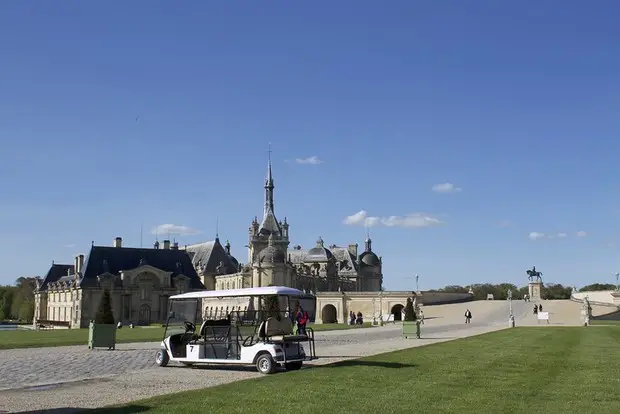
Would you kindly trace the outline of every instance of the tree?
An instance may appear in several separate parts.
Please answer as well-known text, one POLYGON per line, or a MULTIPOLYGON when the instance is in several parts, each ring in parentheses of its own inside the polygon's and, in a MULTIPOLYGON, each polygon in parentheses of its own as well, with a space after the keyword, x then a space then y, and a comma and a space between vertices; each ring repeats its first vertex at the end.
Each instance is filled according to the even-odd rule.
POLYGON ((263 304, 263 312, 266 318, 274 317, 278 320, 282 319, 281 318, 280 309, 278 296, 274 295, 265 297, 263 304))
POLYGON ((413 302, 411 298, 407 298, 407 300, 405 308, 405 318, 404 320, 409 322, 414 321, 417 319, 413 305, 413 302))
POLYGON ((36 289, 37 277, 19 277, 16 281, 13 295, 10 306, 11 319, 17 319, 28 322, 31 321, 34 314, 34 290, 36 289))
POLYGON ((570 299, 572 292, 572 288, 568 286, 565 287, 561 284, 548 284, 544 286, 542 294, 543 298, 552 300, 565 299, 570 299))
POLYGON ((34 317, 34 301, 23 301, 19 309, 18 318, 21 321, 31 323, 34 317))
POLYGON ((105 289, 97 312, 95 316, 95 324, 115 324, 114 314, 113 316, 111 297, 109 290, 105 289))
POLYGON ((588 285, 583 287, 578 291, 582 292, 597 291, 611 290, 615 290, 616 286, 612 284, 602 284, 596 283, 594 284, 588 285))
POLYGON ((14 297, 16 289, 14 286, 0 286, 0 321, 4 320, 8 320, 12 318, 11 310, 14 297))
POLYGON ((452 293, 468 293, 469 289, 465 287, 458 285, 448 285, 438 290, 439 292, 452 293))

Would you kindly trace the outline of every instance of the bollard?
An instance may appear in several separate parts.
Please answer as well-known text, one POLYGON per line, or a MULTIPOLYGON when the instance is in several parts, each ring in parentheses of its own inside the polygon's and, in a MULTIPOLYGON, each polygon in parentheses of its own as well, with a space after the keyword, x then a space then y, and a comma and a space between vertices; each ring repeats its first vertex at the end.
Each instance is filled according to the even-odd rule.
POLYGON ((509 318, 509 326, 510 328, 514 328, 515 326, 515 320, 513 315, 510 315, 509 318))

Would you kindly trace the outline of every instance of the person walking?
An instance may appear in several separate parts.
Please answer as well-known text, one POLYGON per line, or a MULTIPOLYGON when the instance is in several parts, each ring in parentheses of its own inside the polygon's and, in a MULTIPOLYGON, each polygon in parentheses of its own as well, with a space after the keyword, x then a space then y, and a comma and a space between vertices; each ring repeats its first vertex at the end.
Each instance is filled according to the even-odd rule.
POLYGON ((467 324, 471 323, 471 321, 472 315, 470 310, 468 309, 467 309, 464 316, 465 316, 465 323, 467 324))

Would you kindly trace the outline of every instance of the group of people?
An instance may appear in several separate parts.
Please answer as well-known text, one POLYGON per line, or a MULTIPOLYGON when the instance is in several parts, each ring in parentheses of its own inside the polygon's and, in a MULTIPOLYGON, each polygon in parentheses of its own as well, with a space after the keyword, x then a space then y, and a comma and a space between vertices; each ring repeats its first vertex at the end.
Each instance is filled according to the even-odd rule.
POLYGON ((535 303, 533 311, 534 315, 539 314, 537 313, 542 312, 543 308, 541 304, 537 305, 535 303))
POLYGON ((350 313, 350 325, 362 325, 363 323, 363 317, 362 313, 358 311, 358 312, 356 315, 352 310, 350 313))

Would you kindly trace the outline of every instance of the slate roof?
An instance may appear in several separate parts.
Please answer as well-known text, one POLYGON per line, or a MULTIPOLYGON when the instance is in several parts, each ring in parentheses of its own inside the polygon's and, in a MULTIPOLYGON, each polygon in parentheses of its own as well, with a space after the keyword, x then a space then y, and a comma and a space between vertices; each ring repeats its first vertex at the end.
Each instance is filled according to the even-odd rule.
POLYGON ((200 263, 204 268, 204 272, 215 273, 221 261, 226 267, 226 274, 232 274, 238 272, 238 262, 233 256, 229 256, 224 248, 221 244, 218 237, 214 240, 188 246, 184 247, 192 261, 193 266, 198 266, 200 263))
MULTIPOLYGON (((329 250, 333 256, 337 261, 342 262, 346 260, 348 265, 351 266, 351 272, 355 272, 359 270, 357 259, 346 247, 330 246, 329 250)), ((299 249, 291 248, 293 249, 288 249, 287 254, 293 264, 301 264, 307 262, 306 258, 309 252, 309 249, 299 249)), ((345 270, 341 270, 340 273, 347 271, 345 270)))
POLYGON ((98 285, 97 276, 107 272, 117 275, 123 270, 130 270, 146 264, 167 272, 171 272, 171 278, 181 273, 190 279, 190 289, 205 289, 192 264, 190 257, 186 251, 174 249, 134 248, 122 247, 92 246, 84 264, 83 276, 80 282, 80 287, 93 287, 98 285))
MULTIPOLYGON (((69 270, 70 274, 74 275, 75 271, 74 269, 74 265, 62 264, 52 264, 41 284, 39 290, 46 290, 49 284, 55 282, 59 281, 61 279, 65 280, 67 277, 67 271, 69 270)), ((73 279, 73 276, 69 277, 73 279)))

